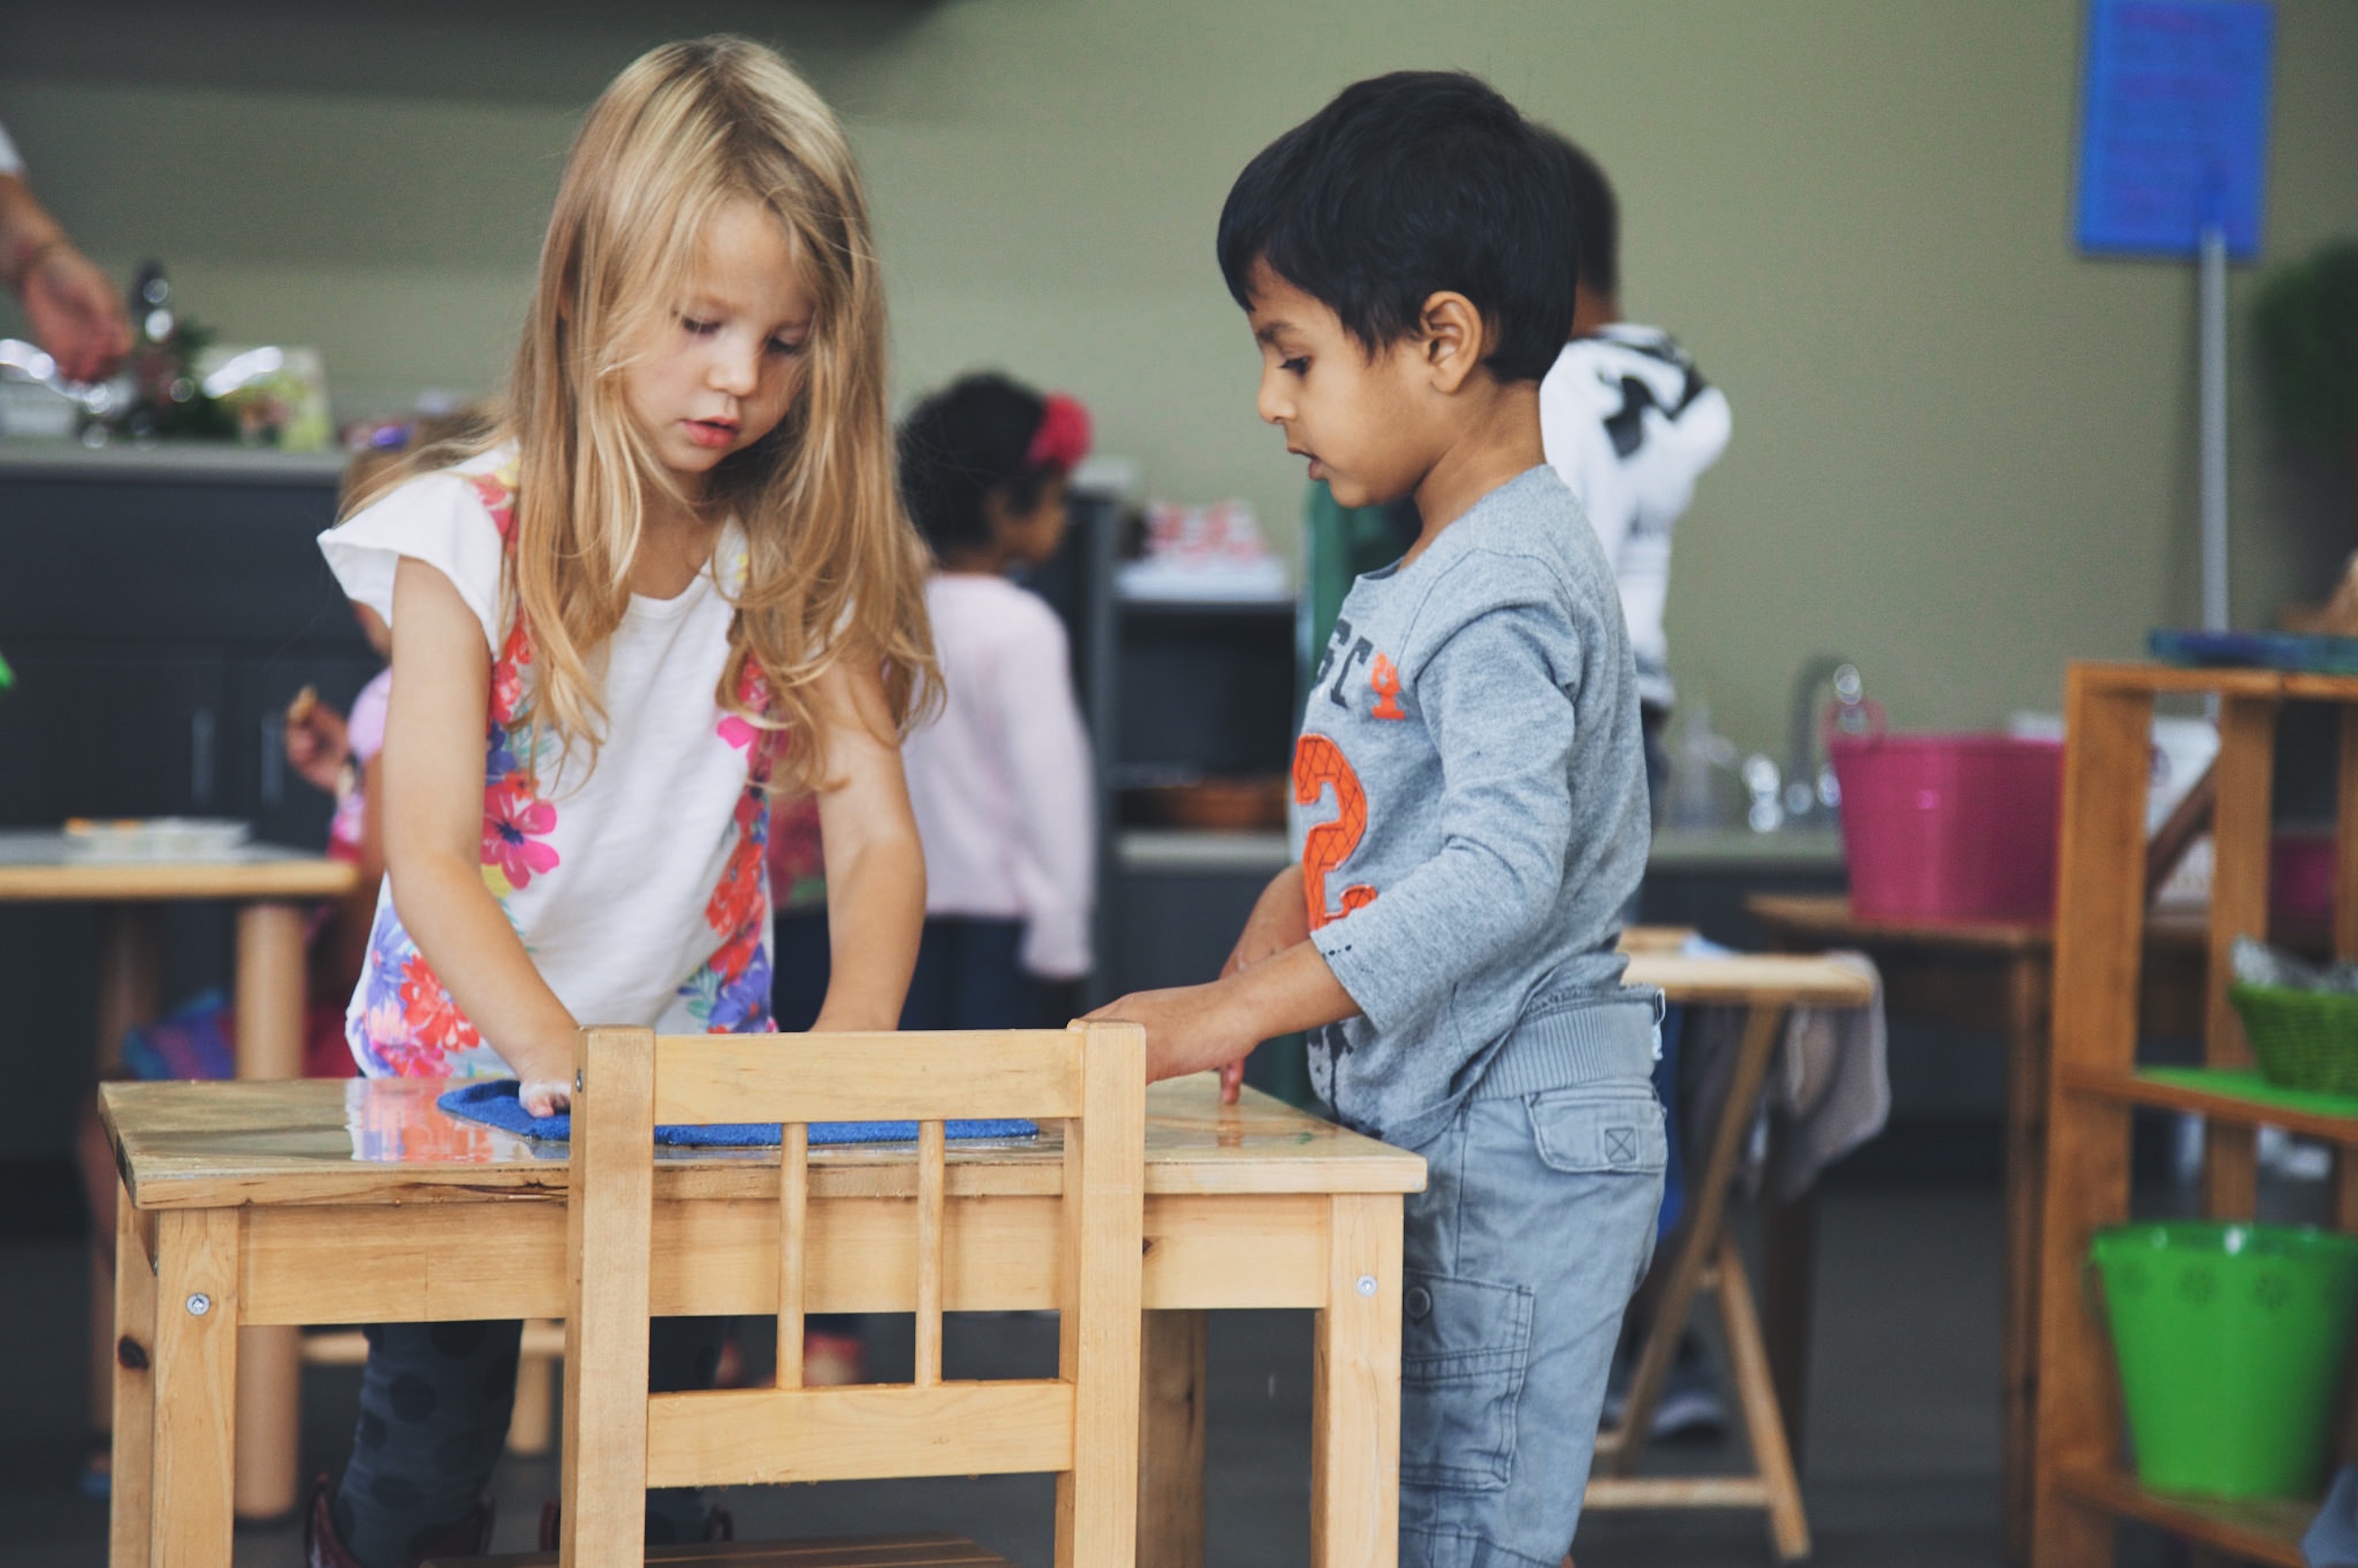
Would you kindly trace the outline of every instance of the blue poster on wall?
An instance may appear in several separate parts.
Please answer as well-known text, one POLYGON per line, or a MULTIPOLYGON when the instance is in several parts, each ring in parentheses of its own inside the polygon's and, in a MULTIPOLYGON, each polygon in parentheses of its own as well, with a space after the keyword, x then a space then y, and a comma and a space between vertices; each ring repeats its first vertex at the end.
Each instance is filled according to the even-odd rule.
POLYGON ((2190 258, 2197 254, 2201 229, 2213 222, 2223 228, 2229 255, 2245 261, 2257 255, 2262 224, 2274 15, 2266 0, 2090 0, 2082 94, 2076 233, 2079 245, 2091 252, 2190 258))

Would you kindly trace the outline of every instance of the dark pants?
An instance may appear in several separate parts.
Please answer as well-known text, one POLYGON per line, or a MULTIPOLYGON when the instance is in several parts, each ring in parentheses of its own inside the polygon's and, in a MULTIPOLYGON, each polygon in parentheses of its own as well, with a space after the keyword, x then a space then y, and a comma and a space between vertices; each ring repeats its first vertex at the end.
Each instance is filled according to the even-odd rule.
MULTIPOLYGON (((503 1450, 513 1408, 521 1325, 513 1320, 372 1325, 352 1455, 331 1503, 331 1518, 347 1550, 368 1568, 401 1568, 475 1509, 503 1450)), ((666 1317, 651 1324, 650 1390, 672 1391, 712 1387, 725 1319, 666 1317)), ((648 1543, 700 1541, 706 1511, 698 1494, 679 1488, 648 1494, 648 1543)))

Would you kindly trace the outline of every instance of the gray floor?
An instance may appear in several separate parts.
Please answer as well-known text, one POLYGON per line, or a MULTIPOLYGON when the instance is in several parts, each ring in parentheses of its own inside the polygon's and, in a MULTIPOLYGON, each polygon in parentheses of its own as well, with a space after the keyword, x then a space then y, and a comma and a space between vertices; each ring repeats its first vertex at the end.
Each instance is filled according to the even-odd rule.
MULTIPOLYGON (((1819 1306, 1804 1478, 1819 1564, 1934 1567, 1998 1562, 1997 1423, 1999 1209, 1994 1193, 1931 1187, 1887 1194, 1830 1192, 1823 1204, 1819 1306)), ((77 1244, 56 1242, 0 1247, 0 1509, 12 1523, 0 1535, 4 1568, 98 1568, 105 1554, 105 1509, 77 1491, 82 1402, 83 1268, 77 1244)), ((1210 1440, 1210 1562, 1221 1568, 1293 1568, 1305 1560, 1309 1323, 1305 1314, 1215 1314, 1210 1440)), ((940 1483, 867 1483, 729 1495, 742 1538, 892 1529, 956 1528, 1027 1564, 1049 1564, 1050 1487, 1021 1478, 940 1483)), ((1770 1561, 1762 1527, 1747 1516, 1597 1515, 1584 1523, 1577 1556, 1584 1568, 1665 1563, 1760 1568, 1770 1561)), ((1053 1321, 1020 1317, 955 1320, 949 1345, 952 1375, 1018 1373, 1054 1362, 1053 1321)), ((306 1379, 304 1433, 307 1467, 334 1469, 349 1444, 356 1372, 316 1371, 306 1379)), ((508 1462, 498 1479, 501 1549, 528 1547, 540 1500, 557 1487, 553 1464, 508 1462)), ((240 1531, 237 1568, 297 1568, 300 1540, 292 1526, 240 1531)), ((1722 1468, 1742 1456, 1733 1444, 1673 1449, 1656 1467, 1722 1468)), ((872 1336, 881 1375, 908 1353, 881 1319, 872 1336)), ((2161 1561, 2132 1541, 2130 1559, 2161 1561)))

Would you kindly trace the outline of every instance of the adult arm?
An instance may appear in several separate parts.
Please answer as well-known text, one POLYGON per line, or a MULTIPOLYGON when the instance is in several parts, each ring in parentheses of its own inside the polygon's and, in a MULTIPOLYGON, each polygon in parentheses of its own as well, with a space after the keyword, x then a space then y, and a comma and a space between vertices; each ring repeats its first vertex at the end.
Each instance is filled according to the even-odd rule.
POLYGON ((112 281, 73 245, 62 228, 38 201, 20 170, 0 171, 0 283, 19 297, 36 341, 56 360, 65 379, 82 382, 102 380, 113 373, 131 347, 132 333, 122 298, 112 281))
POLYGON ((395 570, 392 688, 377 796, 382 795, 384 856, 404 925, 428 965, 482 1038, 523 1080, 520 1097, 531 1113, 541 1116, 568 1106, 576 1021, 543 979, 482 877, 483 752, 491 659, 481 622, 448 577, 431 565, 405 556, 395 570))
POLYGON ((820 678, 814 697, 827 775, 817 791, 827 881, 831 972, 827 996, 812 1029, 817 1032, 894 1030, 914 970, 925 915, 925 879, 922 849, 907 792, 899 745, 880 670, 863 659, 845 656, 820 678))

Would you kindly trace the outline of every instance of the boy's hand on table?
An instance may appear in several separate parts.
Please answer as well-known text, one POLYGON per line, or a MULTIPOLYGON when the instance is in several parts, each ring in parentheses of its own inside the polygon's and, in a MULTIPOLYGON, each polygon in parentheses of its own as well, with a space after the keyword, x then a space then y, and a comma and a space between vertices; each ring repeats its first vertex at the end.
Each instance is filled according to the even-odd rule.
POLYGON ((1243 1062, 1260 1041, 1250 1022, 1239 1017, 1233 1005, 1233 988, 1225 982, 1133 993, 1087 1014, 1087 1022, 1114 1021, 1141 1024, 1146 1029, 1147 1076, 1149 1083, 1214 1068, 1220 1069, 1222 1103, 1236 1103, 1243 1062))
POLYGON ((1090 1021, 1123 1021, 1146 1027, 1149 1081, 1220 1067, 1223 1103, 1236 1102, 1243 1060, 1260 1041, 1292 1032, 1319 1027, 1358 1014, 1358 1005, 1337 980, 1316 947, 1303 940, 1206 985, 1137 993, 1124 997, 1088 1015, 1090 1021))
MULTIPOLYGON (((1220 973, 1223 980, 1307 940, 1308 927, 1300 865, 1292 863, 1275 876, 1260 894, 1220 973)), ((1237 1103, 1245 1060, 1240 1056, 1219 1066, 1222 1104, 1237 1103)))

